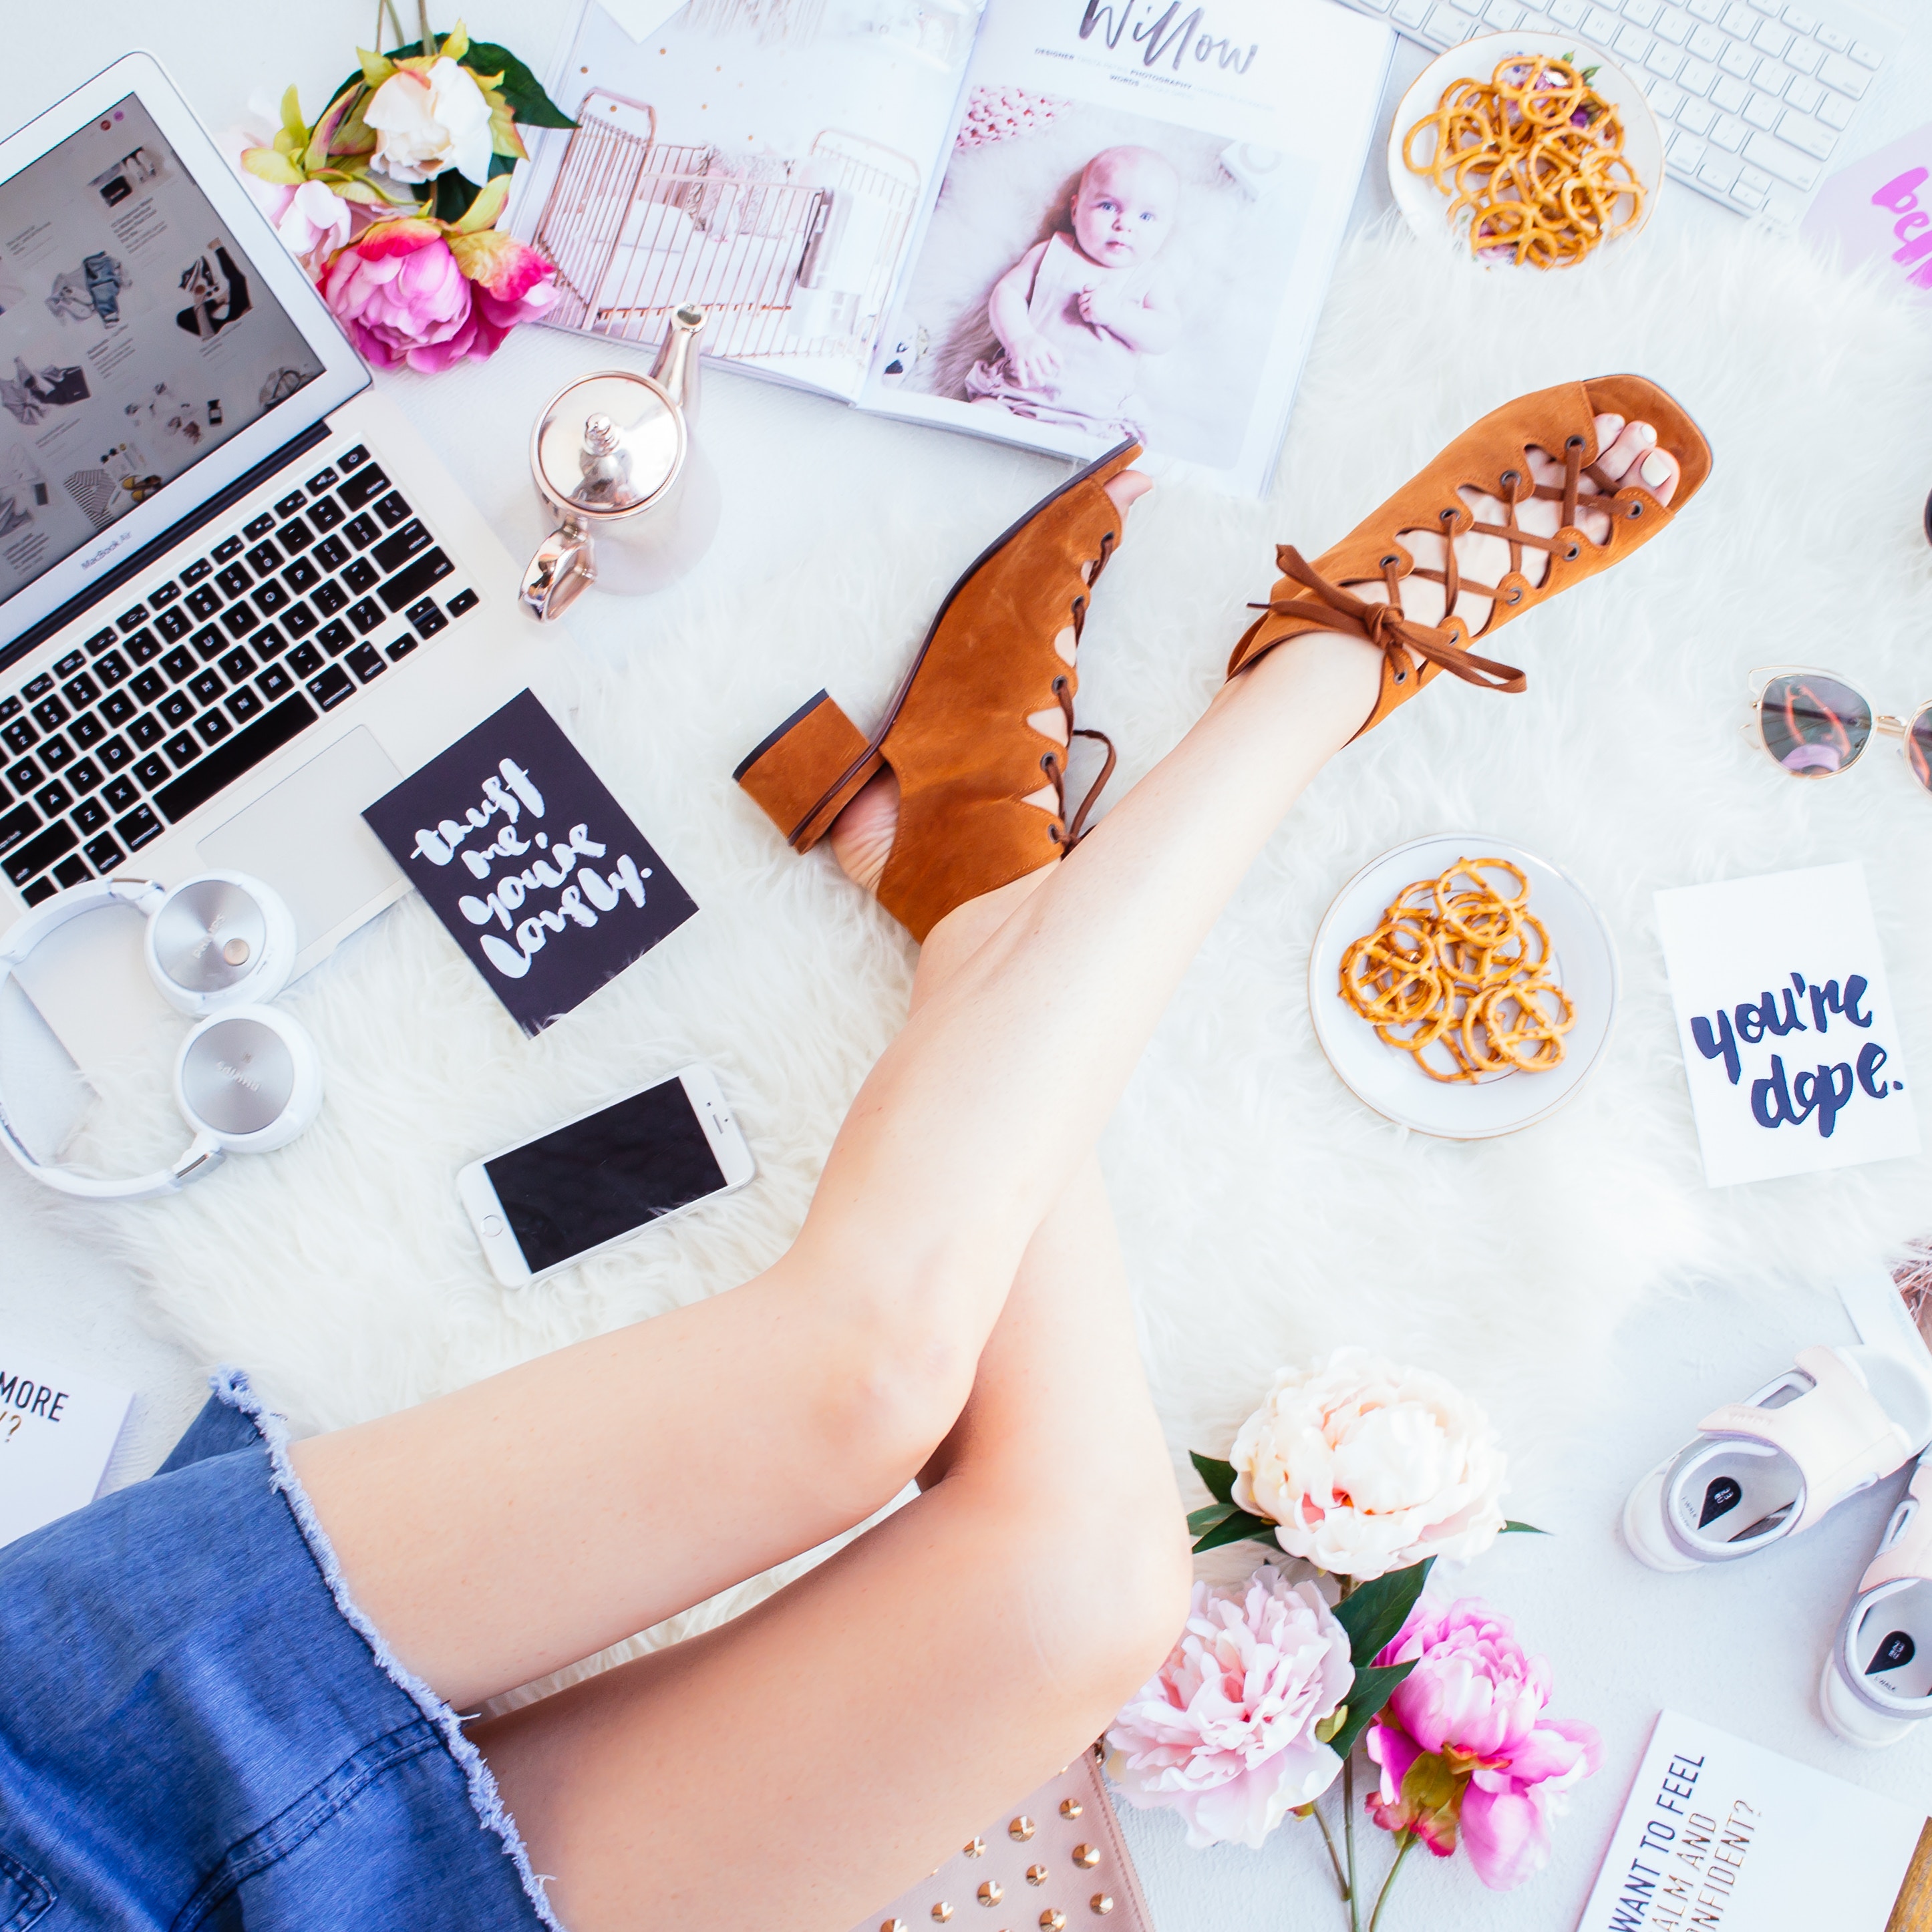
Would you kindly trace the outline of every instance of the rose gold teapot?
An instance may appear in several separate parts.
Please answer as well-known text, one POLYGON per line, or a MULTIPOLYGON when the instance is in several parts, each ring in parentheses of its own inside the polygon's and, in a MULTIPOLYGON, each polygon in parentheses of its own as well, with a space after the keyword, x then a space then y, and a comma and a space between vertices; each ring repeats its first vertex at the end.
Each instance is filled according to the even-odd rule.
POLYGON ((706 319, 702 308, 679 308, 656 364, 649 376, 620 369, 597 372, 572 382, 549 402, 532 434, 530 464, 539 494, 560 520, 533 556, 523 579, 522 602, 540 620, 555 619, 590 585, 626 595, 662 590, 692 569, 709 549, 718 526, 722 502, 715 472, 692 439, 700 394, 699 340, 706 319))

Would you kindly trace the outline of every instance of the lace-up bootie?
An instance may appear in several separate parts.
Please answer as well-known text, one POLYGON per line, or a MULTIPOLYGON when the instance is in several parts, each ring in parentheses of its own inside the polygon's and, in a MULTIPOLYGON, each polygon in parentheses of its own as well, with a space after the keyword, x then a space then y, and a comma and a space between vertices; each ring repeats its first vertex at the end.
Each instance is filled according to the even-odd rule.
POLYGON ((1523 396, 1478 421, 1343 541, 1309 564, 1292 544, 1277 549, 1282 580, 1230 658, 1231 678, 1292 637, 1314 629, 1360 637, 1384 652, 1381 693, 1362 730, 1370 729, 1443 670, 1488 689, 1514 693, 1526 688, 1525 674, 1472 649, 1510 620, 1620 560, 1669 524, 1700 488, 1712 468, 1710 448, 1689 416, 1659 387, 1641 378, 1624 374, 1569 384, 1523 396), (1618 483, 1600 472, 1595 419, 1600 414, 1650 423, 1681 470, 1672 506, 1666 508, 1632 472, 1618 483), (1510 568, 1493 586, 1461 576, 1454 539, 1473 532, 1506 542, 1510 568), (1424 625, 1404 614, 1402 585, 1408 578, 1425 578, 1444 586, 1444 613, 1438 624, 1424 625), (1561 525, 1552 536, 1534 536, 1520 523, 1519 506, 1533 498, 1562 502, 1561 525), (1402 537, 1422 531, 1444 538, 1442 568, 1420 568, 1402 537), (1595 542, 1580 525, 1580 502, 1608 514, 1608 536, 1595 542), (1561 482, 1536 483, 1528 458, 1534 449, 1562 469, 1561 482), (1479 519, 1468 498, 1493 498, 1504 506, 1501 523, 1479 519), (1522 568, 1527 549, 1549 556, 1541 582, 1533 584, 1522 568), (1385 587, 1387 603, 1360 598, 1349 587, 1370 583, 1385 587), (1488 612, 1474 628, 1457 606, 1488 599, 1488 612))
POLYGON ((841 811, 883 766, 894 772, 900 792, 897 832, 877 890, 879 902, 920 940, 954 907, 1048 864, 1071 848, 1115 760, 1102 734, 1075 729, 1076 656, 1094 584, 1120 541, 1122 518, 1102 486, 1141 454, 1132 442, 1120 445, 1048 497, 983 553, 948 594, 884 716, 868 738, 822 690, 763 741, 734 772, 795 849, 807 852, 825 836, 841 811), (1070 820, 1065 796, 1067 750, 1075 734, 1106 744, 1106 766, 1070 820), (1062 718, 1068 742, 1039 729, 1039 718, 1062 718))

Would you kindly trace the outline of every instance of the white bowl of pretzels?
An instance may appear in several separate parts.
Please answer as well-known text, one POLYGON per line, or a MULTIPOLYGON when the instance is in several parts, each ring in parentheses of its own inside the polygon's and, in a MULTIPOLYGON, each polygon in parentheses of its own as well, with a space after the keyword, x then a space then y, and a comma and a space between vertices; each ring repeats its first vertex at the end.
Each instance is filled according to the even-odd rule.
POLYGON ((1547 1117, 1569 1099, 1601 1059, 1610 1036, 1619 992, 1617 956, 1607 926, 1583 890, 1557 866, 1493 834, 1449 832, 1410 842, 1373 860, 1343 886, 1322 920, 1310 950, 1309 997, 1317 1040, 1340 1078, 1364 1105, 1396 1124, 1438 1137, 1472 1140, 1512 1132, 1547 1117))
POLYGON ((1492 34, 1464 42, 1432 62, 1404 96, 1394 118, 1387 158, 1391 190, 1410 226, 1426 240, 1446 237, 1479 264, 1573 268, 1642 230, 1666 181, 1663 134, 1638 82, 1597 50, 1570 37, 1534 34, 1492 34))

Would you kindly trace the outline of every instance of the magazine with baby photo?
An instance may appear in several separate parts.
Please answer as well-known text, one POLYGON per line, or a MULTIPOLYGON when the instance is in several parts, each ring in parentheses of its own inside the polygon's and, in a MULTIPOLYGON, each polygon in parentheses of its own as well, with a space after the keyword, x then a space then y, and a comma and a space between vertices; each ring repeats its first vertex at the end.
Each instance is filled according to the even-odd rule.
POLYGON ((862 401, 867 408, 1086 458, 1131 436, 1150 452, 1249 494, 1266 489, 1361 169, 1388 58, 1386 30, 1317 0, 1228 0, 1198 9, 1067 0, 1044 5, 994 2, 978 37, 962 116, 942 181, 862 401))
POLYGON ((1393 42, 1387 28, 1318 0, 586 0, 551 91, 580 125, 546 136, 520 187, 512 223, 558 269, 550 325, 654 344, 681 304, 706 310, 705 352, 750 372, 837 396, 868 410, 1085 460, 1131 436, 1156 460, 1248 494, 1265 490, 1366 153, 1393 42))

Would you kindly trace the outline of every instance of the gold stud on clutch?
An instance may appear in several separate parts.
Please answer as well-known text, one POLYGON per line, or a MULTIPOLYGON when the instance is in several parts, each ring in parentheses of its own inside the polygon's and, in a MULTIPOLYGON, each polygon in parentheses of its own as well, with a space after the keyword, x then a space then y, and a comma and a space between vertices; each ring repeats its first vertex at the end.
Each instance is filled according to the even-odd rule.
POLYGON ((1083 1843, 1076 1846, 1072 1855, 1076 1864, 1084 1870, 1090 1870, 1100 1862, 1100 1853, 1097 1846, 1083 1843))
POLYGON ((1066 1923, 1066 1915, 1057 1909, 1050 1908, 1040 1915, 1038 1923, 1042 1932, 1063 1932, 1066 1923))
POLYGON ((1096 1893, 1090 1899, 1090 1909, 1096 1916, 1106 1916, 1112 1911, 1114 1902, 1111 1895, 1102 1893, 1096 1893))
POLYGON ((983 1856, 986 1850, 985 1842, 982 1838, 976 1836, 968 1842, 963 1849, 963 1855, 970 1858, 977 1858, 983 1856))
POLYGON ((977 1892, 978 1901, 983 1906, 990 1907, 998 1905, 1004 1897, 1003 1888, 997 1881, 990 1880, 982 1883, 977 1892))
POLYGON ((1042 1886, 1046 1882, 1048 1876, 1048 1868, 1042 1864, 1035 1864, 1028 1868, 1024 1875, 1028 1882, 1035 1886, 1042 1886))
POLYGON ((1062 1800, 1059 1808, 1061 1816, 1070 1820, 1082 1816, 1084 1808, 1077 1798, 1070 1797, 1062 1800))
POLYGON ((1009 1823, 1008 1830, 1010 1837, 1016 1841, 1024 1842, 1031 1839, 1036 1830, 1034 1822, 1030 1817, 1023 1814, 1016 1817, 1009 1823))
POLYGON ((953 1909, 949 1902, 943 1900, 932 1906, 931 1914, 932 1919, 938 1923, 944 1924, 953 1916, 953 1909))
POLYGON ((879 1932, 910 1932, 902 1921, 895 1918, 882 1922, 879 1932))

